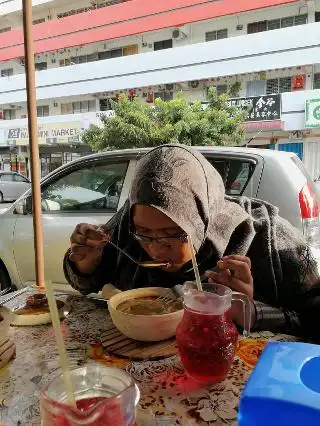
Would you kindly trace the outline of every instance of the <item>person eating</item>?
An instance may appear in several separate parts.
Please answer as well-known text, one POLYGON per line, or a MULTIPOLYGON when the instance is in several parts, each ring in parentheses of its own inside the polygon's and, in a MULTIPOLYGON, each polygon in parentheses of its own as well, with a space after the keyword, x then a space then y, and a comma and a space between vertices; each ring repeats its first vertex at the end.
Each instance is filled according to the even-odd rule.
MULTIPOLYGON (((320 335, 317 308, 320 301, 320 281, 316 263, 308 246, 299 231, 278 215, 278 209, 264 201, 243 197, 237 198, 226 196, 222 178, 212 165, 197 151, 181 145, 163 145, 150 151, 138 162, 129 197, 124 205, 107 224, 100 227, 88 224, 78 224, 71 237, 71 246, 64 258, 64 270, 66 278, 72 287, 84 294, 100 291, 104 285, 109 283, 121 290, 150 286, 171 287, 194 279, 190 251, 187 239, 188 234, 193 244, 200 273, 206 276, 209 281, 225 285, 248 296, 252 305, 252 325, 254 330, 267 330, 316 338, 320 335), (111 241, 138 261, 154 260, 168 264, 161 268, 147 269, 136 264, 107 242, 111 241), (310 322, 308 311, 314 313, 310 322)), ((242 327, 242 307, 235 303, 232 307, 233 321, 242 327)))

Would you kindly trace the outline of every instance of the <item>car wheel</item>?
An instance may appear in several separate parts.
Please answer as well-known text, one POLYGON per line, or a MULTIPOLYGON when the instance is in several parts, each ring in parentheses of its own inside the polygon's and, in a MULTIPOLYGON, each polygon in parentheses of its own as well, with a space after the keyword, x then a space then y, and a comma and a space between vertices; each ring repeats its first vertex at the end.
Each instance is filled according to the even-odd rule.
POLYGON ((0 203, 3 203, 3 195, 1 191, 0 194, 0 203))
POLYGON ((9 276, 7 272, 4 268, 5 267, 0 266, 0 290, 2 290, 11 286, 11 281, 9 276))

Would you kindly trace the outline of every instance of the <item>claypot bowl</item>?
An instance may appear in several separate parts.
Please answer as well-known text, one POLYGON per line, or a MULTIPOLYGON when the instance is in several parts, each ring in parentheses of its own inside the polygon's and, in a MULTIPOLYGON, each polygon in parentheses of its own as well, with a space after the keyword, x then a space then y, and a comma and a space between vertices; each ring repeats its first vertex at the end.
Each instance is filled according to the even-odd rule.
POLYGON ((140 341, 161 341, 172 337, 175 335, 177 326, 181 320, 183 313, 183 309, 172 313, 151 315, 136 315, 122 312, 117 310, 117 306, 131 298, 152 297, 157 297, 165 294, 169 289, 157 287, 150 287, 146 288, 142 288, 125 291, 114 295, 109 299, 108 304, 110 314, 113 322, 119 331, 129 338, 140 341))

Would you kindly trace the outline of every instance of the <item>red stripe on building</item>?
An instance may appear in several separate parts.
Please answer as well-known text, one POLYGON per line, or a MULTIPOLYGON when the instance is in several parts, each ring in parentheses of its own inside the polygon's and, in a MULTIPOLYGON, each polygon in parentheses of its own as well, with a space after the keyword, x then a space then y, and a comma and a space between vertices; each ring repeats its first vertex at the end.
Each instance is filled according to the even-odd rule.
MULTIPOLYGON (((44 23, 35 26, 33 32, 35 43, 35 53, 45 52, 128 36, 200 21, 237 13, 296 2, 296 0, 262 0, 258 2, 254 0, 243 0, 239 1, 231 0, 169 0, 157 0, 156 2, 148 0, 134 0, 124 3, 44 23)), ((0 34, 0 62, 24 56, 22 28, 0 34)))

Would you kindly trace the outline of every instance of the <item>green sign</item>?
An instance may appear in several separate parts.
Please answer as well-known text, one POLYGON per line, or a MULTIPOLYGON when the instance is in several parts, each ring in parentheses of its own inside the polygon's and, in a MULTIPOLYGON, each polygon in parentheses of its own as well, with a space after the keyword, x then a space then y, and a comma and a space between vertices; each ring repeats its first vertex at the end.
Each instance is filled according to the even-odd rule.
POLYGON ((320 128, 320 99, 311 99, 306 101, 306 128, 320 128))

